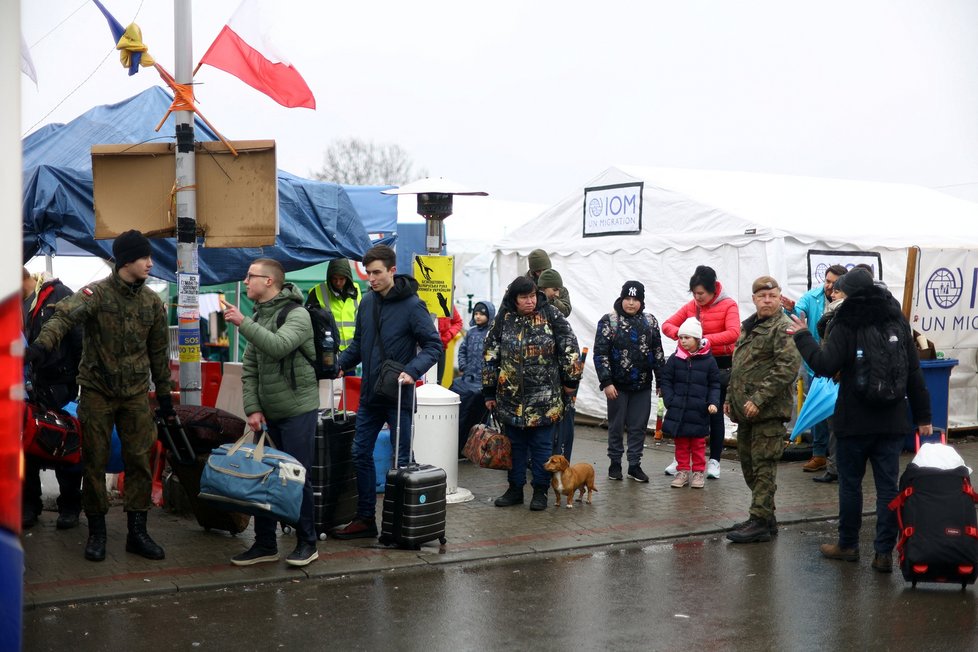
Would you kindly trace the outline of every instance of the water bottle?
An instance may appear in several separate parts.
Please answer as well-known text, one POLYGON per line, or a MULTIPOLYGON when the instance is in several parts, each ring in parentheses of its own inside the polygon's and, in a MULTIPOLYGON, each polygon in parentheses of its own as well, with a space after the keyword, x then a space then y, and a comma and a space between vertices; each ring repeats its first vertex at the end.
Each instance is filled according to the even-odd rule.
POLYGON ((322 342, 322 364, 327 368, 332 368, 335 363, 335 343, 332 331, 326 330, 322 342))
POLYGON ((856 352, 856 359, 860 361, 864 358, 864 353, 862 349, 857 349, 856 352))

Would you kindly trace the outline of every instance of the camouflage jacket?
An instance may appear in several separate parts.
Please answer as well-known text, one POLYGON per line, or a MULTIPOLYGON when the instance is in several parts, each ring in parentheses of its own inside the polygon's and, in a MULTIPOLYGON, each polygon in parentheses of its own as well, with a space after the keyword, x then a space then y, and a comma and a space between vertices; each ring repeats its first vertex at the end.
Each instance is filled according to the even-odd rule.
POLYGON ((504 424, 519 427, 537 427, 560 421, 563 411, 563 387, 577 388, 581 375, 578 342, 569 324, 555 307, 547 302, 542 292, 538 292, 538 306, 536 311, 526 316, 520 316, 513 306, 504 301, 486 337, 484 347, 483 394, 486 399, 497 401, 497 414, 504 424))
POLYGON ((159 296, 142 283, 127 284, 114 271, 111 276, 86 286, 56 305, 54 314, 44 325, 35 341, 48 351, 54 350, 74 326, 84 326, 83 344, 77 382, 80 386, 94 390, 108 397, 128 398, 148 392, 150 376, 158 392, 168 393, 171 389, 168 348, 169 344, 168 324, 164 306, 159 296))
POLYGON ((776 315, 758 322, 756 314, 744 321, 733 355, 731 377, 727 391, 726 402, 730 408, 731 419, 736 422, 748 421, 744 411, 744 405, 749 399, 761 410, 753 421, 776 419, 786 421, 791 418, 793 403, 793 390, 802 358, 786 330, 793 324, 781 310, 776 315))

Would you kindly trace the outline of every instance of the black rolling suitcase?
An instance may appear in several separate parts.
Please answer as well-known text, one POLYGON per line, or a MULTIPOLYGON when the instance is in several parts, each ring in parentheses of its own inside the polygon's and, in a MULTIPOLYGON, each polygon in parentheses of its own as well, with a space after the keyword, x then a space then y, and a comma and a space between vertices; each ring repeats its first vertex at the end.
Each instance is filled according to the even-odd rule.
MULTIPOLYGON (((314 505, 314 523, 319 539, 325 539, 327 532, 335 527, 352 521, 356 515, 358 495, 354 462, 352 456, 352 446, 355 434, 356 412, 339 411, 335 410, 333 395, 330 390, 330 407, 321 414, 316 435, 313 463, 310 470, 314 505)), ((345 381, 341 381, 343 389, 343 405, 346 406, 345 381)))
POLYGON ((162 419, 156 418, 158 437, 167 450, 166 458, 177 481, 186 496, 187 502, 199 525, 206 530, 222 530, 235 535, 247 528, 252 518, 248 515, 219 509, 198 498, 201 477, 209 455, 195 452, 193 437, 189 435, 178 414, 169 423, 162 419))
MULTIPOLYGON (((430 465, 411 463, 403 468, 398 465, 400 430, 400 391, 398 397, 398 420, 396 427, 393 461, 393 468, 387 472, 381 529, 379 540, 382 544, 417 550, 425 542, 438 540, 443 546, 446 542, 446 502, 447 476, 443 469, 430 465)), ((413 424, 411 442, 410 450, 413 446, 413 424)))
POLYGON ((897 514, 899 538, 897 545, 899 564, 905 580, 911 582, 914 587, 920 582, 961 583, 962 589, 978 579, 978 517, 975 506, 978 496, 972 487, 967 466, 944 470, 915 464, 911 462, 900 478, 900 492, 888 507, 897 514))

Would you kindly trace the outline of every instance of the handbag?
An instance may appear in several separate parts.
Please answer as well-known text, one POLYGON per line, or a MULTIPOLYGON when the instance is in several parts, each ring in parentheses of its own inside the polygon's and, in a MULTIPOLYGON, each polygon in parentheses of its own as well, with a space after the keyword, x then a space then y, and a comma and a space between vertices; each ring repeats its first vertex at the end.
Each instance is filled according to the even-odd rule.
POLYGON ((252 432, 247 432, 233 444, 224 444, 212 451, 201 476, 199 497, 229 511, 267 517, 293 524, 298 522, 307 470, 292 456, 265 445, 267 431, 263 430, 256 444, 245 444, 252 432))
POLYGON ((405 367, 405 365, 396 360, 387 358, 380 329, 380 317, 379 302, 375 302, 375 323, 377 331, 377 337, 376 341, 382 361, 378 375, 373 388, 373 401, 393 405, 397 403, 400 393, 401 386, 398 380, 405 367))
POLYGON ((502 470, 508 470, 512 468, 512 454, 511 443, 508 437, 501 433, 498 423, 491 412, 487 423, 480 423, 472 427, 463 450, 463 455, 473 463, 482 468, 502 470))
POLYGON ((23 432, 23 446, 25 454, 39 458, 45 461, 63 465, 73 465, 81 462, 81 426, 77 418, 62 410, 46 409, 29 401, 26 405, 23 432))

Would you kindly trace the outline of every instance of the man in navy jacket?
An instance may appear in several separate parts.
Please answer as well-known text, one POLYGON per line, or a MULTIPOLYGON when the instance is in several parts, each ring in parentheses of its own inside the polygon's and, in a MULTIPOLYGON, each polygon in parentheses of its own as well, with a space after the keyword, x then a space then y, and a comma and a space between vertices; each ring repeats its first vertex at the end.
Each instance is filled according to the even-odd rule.
POLYGON ((398 421, 397 406, 377 399, 374 391, 384 360, 393 360, 405 365, 399 377, 401 388, 400 428, 402 436, 397 454, 398 463, 403 466, 409 462, 410 436, 413 413, 413 388, 408 387, 438 362, 442 351, 441 341, 425 303, 417 295, 418 284, 411 276, 396 275, 396 253, 386 245, 376 245, 366 252, 363 262, 371 289, 360 304, 353 342, 339 357, 339 369, 351 369, 361 362, 363 371, 360 405, 357 416, 353 453, 358 489, 357 516, 348 524, 332 532, 336 538, 345 539, 376 537, 376 471, 373 458, 373 452, 377 437, 386 422, 393 428, 398 421))

